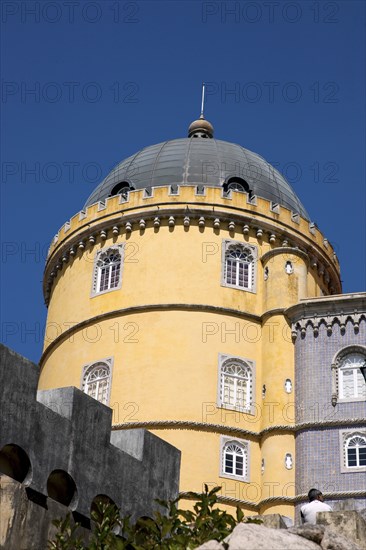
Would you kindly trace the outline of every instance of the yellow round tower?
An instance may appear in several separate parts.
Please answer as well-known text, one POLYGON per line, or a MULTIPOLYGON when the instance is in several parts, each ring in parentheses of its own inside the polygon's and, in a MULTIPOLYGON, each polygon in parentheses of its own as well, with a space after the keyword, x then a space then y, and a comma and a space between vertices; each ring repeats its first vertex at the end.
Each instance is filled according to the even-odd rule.
POLYGON ((147 428, 182 450, 181 492, 201 491, 204 484, 221 486, 220 501, 225 505, 240 505, 248 513, 279 513, 293 517, 295 486, 294 410, 295 404, 293 342, 284 310, 302 299, 341 292, 338 262, 333 249, 310 219, 290 185, 266 160, 238 145, 214 139, 212 125, 202 117, 190 125, 187 138, 172 140, 145 148, 116 166, 89 198, 83 210, 65 223, 51 244, 44 274, 44 294, 49 308, 39 389, 75 385, 114 409, 113 429, 147 428))

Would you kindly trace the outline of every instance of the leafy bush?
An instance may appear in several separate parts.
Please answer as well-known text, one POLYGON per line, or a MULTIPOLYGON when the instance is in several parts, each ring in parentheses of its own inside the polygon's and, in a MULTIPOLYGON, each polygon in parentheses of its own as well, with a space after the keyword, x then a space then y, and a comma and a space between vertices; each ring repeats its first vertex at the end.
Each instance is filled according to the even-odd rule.
POLYGON ((77 535, 79 524, 71 525, 70 514, 64 519, 57 520, 53 522, 57 529, 55 540, 48 542, 48 550, 188 550, 193 549, 210 540, 221 541, 230 534, 237 524, 244 521, 258 523, 261 520, 245 519, 242 510, 237 506, 236 513, 236 518, 215 506, 217 502, 217 493, 222 487, 215 487, 210 492, 205 484, 205 493, 198 493, 190 492, 187 496, 196 501, 192 510, 179 509, 177 505, 180 498, 168 501, 158 500, 156 501, 166 512, 155 511, 153 518, 147 517, 141 517, 133 525, 129 516, 121 518, 118 510, 113 504, 99 503, 91 514, 94 525, 88 546, 77 535))

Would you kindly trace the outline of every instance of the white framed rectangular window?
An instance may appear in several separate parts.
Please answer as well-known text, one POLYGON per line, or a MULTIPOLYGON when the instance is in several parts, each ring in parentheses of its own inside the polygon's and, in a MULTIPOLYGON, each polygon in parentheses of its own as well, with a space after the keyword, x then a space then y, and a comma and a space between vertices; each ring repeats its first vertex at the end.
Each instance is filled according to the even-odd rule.
POLYGON ((366 362, 366 350, 359 346, 351 346, 340 351, 335 362, 335 367, 334 371, 336 376, 336 386, 338 390, 338 398, 339 402, 361 401, 366 400, 366 383, 361 371, 361 369, 366 362))
POLYGON ((246 413, 253 414, 255 389, 255 363, 251 360, 235 356, 223 354, 219 354, 218 383, 218 388, 217 403, 218 407, 241 411, 246 413))
POLYGON ((124 244, 118 244, 99 250, 96 254, 94 262, 93 273, 92 291, 91 294, 92 297, 111 291, 120 289, 122 284, 122 272, 123 264, 124 244))
POLYGON ((221 284, 228 287, 235 288, 251 292, 256 292, 256 279, 257 257, 257 247, 239 241, 229 240, 223 240, 222 247, 222 279, 221 284))
POLYGON ((82 391, 105 405, 109 405, 111 386, 112 374, 113 358, 110 357, 105 359, 99 360, 85 365, 82 370, 82 378, 81 385, 82 391))
POLYGON ((248 482, 249 480, 249 442, 244 440, 227 436, 220 436, 220 477, 223 477, 248 482))

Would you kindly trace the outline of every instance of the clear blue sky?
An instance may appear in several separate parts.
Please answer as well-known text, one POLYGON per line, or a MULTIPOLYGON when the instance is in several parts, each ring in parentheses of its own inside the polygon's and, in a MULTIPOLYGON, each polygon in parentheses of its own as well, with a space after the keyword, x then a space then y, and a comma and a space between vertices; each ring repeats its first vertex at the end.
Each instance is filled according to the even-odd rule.
POLYGON ((36 362, 40 358, 46 314, 41 285, 46 251, 51 239, 65 221, 80 210, 93 189, 117 162, 150 144, 186 135, 188 124, 199 115, 201 81, 208 82, 206 116, 214 125, 216 138, 238 143, 263 156, 287 176, 311 216, 333 244, 341 262, 344 292, 365 291, 366 207, 365 184, 365 3, 361 1, 228 2, 80 1, 33 2, 29 0, 2 2, 2 144, 1 148, 2 342, 36 362))

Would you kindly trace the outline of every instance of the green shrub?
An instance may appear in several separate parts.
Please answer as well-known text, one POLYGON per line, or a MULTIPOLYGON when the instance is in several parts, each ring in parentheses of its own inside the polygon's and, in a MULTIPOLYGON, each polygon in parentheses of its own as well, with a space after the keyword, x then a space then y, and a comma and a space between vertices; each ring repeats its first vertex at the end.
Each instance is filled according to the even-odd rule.
POLYGON ((94 527, 87 547, 77 535, 79 524, 71 527, 70 514, 63 520, 54 520, 54 524, 58 530, 54 541, 49 541, 48 546, 49 550, 185 550, 193 549, 210 540, 223 541, 232 531, 237 524, 244 521, 258 523, 261 520, 245 519, 242 510, 237 506, 236 513, 236 518, 224 511, 216 507, 217 501, 217 494, 221 487, 215 487, 210 492, 205 484, 205 493, 188 493, 188 497, 196 501, 192 510, 185 510, 178 508, 179 497, 171 501, 156 500, 164 512, 156 511, 153 518, 141 517, 133 524, 128 516, 121 518, 118 510, 114 505, 103 503, 97 504, 91 515, 94 527))

